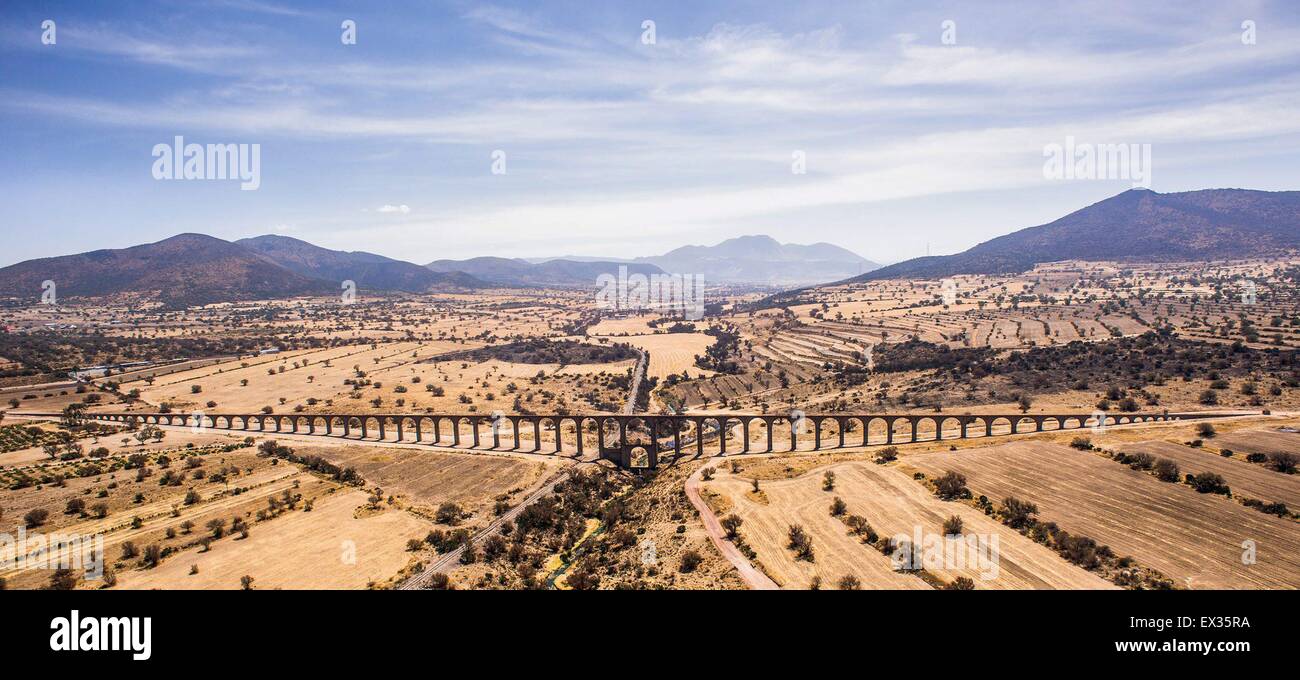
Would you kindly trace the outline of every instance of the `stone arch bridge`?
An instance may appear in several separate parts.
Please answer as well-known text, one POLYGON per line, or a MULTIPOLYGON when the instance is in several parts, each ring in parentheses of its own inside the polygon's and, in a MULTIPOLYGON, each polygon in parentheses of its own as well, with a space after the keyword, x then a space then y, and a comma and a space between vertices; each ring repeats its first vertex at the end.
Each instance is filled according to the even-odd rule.
POLYGON ((1103 424, 1096 414, 897 414, 880 413, 808 415, 734 414, 696 415, 626 415, 604 414, 528 415, 439 414, 198 414, 128 412, 88 414, 95 419, 108 422, 178 426, 248 433, 311 435, 372 442, 417 443, 449 448, 559 454, 571 452, 582 458, 590 450, 623 467, 656 467, 663 456, 675 460, 692 454, 774 453, 945 440, 1228 416, 1220 413, 1139 413, 1107 415, 1103 424))

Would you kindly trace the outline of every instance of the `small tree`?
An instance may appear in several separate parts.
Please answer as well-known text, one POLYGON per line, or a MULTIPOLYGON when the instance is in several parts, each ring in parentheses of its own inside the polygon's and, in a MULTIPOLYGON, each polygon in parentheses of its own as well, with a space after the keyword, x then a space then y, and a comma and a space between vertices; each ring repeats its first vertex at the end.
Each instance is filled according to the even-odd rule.
POLYGON ((143 555, 142 562, 145 567, 150 568, 157 566, 161 560, 161 548, 156 544, 151 544, 145 548, 143 555))
POLYGON ((811 538, 806 533, 800 525, 790 525, 788 532, 789 541, 788 548, 796 552, 796 558, 808 561, 814 561, 814 552, 811 538))
POLYGON ((1018 407, 1022 413, 1027 413, 1032 406, 1032 402, 1028 396, 1024 396, 1022 395, 1018 401, 1018 407))
POLYGON ((738 535, 738 531, 743 522, 741 518, 734 514, 730 514, 721 520, 721 525, 725 531, 727 539, 735 539, 738 535))
POLYGON ((953 515, 948 518, 943 524, 943 532, 945 536, 961 536, 963 529, 963 521, 959 516, 953 515))
POLYGON ((78 582, 78 577, 75 570, 67 568, 62 568, 55 571, 51 576, 49 590, 71 590, 75 589, 78 582))
POLYGON ((450 502, 446 502, 441 504, 435 514, 435 519, 438 523, 452 525, 458 524, 462 516, 461 508, 457 504, 450 502))
POLYGON ((847 509, 847 506, 843 499, 839 497, 835 497, 830 507, 830 515, 837 517, 844 515, 847 509))
POLYGON ((1166 482, 1177 482, 1181 479, 1179 465, 1174 461, 1169 459, 1161 458, 1154 465, 1154 471, 1159 479, 1166 482))
POLYGON ((1035 504, 1021 500, 1013 496, 1009 496, 1002 501, 1000 512, 1004 522, 1010 527, 1019 529, 1033 522, 1038 510, 1035 504))
POLYGON ((1296 455, 1288 452, 1275 451, 1269 454, 1269 466, 1276 471, 1287 474, 1291 474, 1296 471, 1297 465, 1300 460, 1296 455))
POLYGON ((41 526, 47 521, 49 513, 46 509, 37 508, 26 513, 23 518, 27 529, 33 529, 41 526))
POLYGON ((691 573, 702 563, 703 559, 701 555, 696 550, 687 550, 682 555, 679 570, 682 573, 691 573))
POLYGON ((1204 472, 1190 477, 1190 483, 1199 493, 1212 493, 1226 495, 1230 495, 1230 489, 1223 477, 1217 474, 1209 472, 1204 472))
POLYGON ((958 498, 970 493, 966 488, 966 478, 962 474, 955 471, 950 471, 935 479, 935 491, 938 496, 946 500, 950 500, 958 498))

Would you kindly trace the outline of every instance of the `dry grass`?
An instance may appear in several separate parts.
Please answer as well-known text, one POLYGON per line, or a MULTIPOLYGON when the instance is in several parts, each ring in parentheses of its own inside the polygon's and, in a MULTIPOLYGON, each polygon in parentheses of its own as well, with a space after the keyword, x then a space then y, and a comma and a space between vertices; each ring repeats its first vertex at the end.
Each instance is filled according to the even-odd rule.
POLYGON ((881 537, 902 536, 910 540, 918 530, 924 535, 942 535, 944 520, 954 515, 963 519, 965 535, 981 535, 998 542, 998 569, 976 567, 926 570, 946 583, 963 576, 974 580, 977 588, 1006 589, 1076 588, 1101 589, 1113 587, 1110 583, 1061 559, 1058 555, 964 504, 943 502, 933 497, 926 488, 893 467, 864 463, 847 463, 818 468, 792 480, 761 482, 761 491, 769 499, 767 504, 751 502, 751 480, 725 473, 707 486, 735 502, 735 512, 745 520, 740 533, 758 553, 763 569, 784 588, 807 588, 815 576, 829 589, 845 574, 856 576, 865 588, 900 589, 926 589, 932 587, 918 576, 895 571, 890 558, 852 534, 842 520, 831 516, 828 508, 837 496, 847 502, 847 513, 864 517, 881 537), (798 560, 787 546, 789 526, 799 524, 812 536, 815 554, 813 562, 798 560), (836 475, 834 491, 822 489, 824 471, 833 471, 836 475))
POLYGON ((254 589, 359 589, 389 579, 413 558, 405 549, 406 540, 423 537, 430 525, 395 508, 358 517, 357 508, 366 502, 366 493, 354 490, 342 490, 319 499, 311 512, 296 512, 255 527, 246 540, 224 539, 206 553, 195 547, 172 556, 157 568, 120 574, 117 589, 239 589, 242 575, 252 575, 254 589), (190 574, 192 566, 198 566, 198 574, 190 574))
POLYGON ((1112 548, 1117 554, 1134 556, 1139 564, 1159 570, 1180 585, 1193 588, 1300 588, 1300 530, 1294 522, 1257 512, 1219 496, 1200 494, 1186 485, 1161 482, 1151 475, 1136 471, 1092 453, 1048 443, 1016 442, 998 446, 951 453, 927 453, 907 457, 906 462, 934 477, 950 470, 964 474, 972 491, 998 501, 1011 495, 1038 504, 1041 520, 1054 522, 1073 534, 1087 536, 1112 548), (1243 541, 1254 541, 1258 549, 1256 564, 1242 564, 1243 541))

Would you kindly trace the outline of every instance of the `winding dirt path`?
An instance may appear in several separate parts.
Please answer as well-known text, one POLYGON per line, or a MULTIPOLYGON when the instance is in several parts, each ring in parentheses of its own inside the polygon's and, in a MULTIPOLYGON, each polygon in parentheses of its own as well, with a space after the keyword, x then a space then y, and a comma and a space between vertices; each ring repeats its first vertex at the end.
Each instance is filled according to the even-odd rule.
POLYGON ((727 539, 718 519, 704 501, 699 492, 700 476, 705 466, 701 466, 686 480, 685 489, 687 497, 699 513, 702 524, 715 546, 736 569, 742 579, 751 590, 779 590, 779 586, 768 576, 756 567, 727 539))

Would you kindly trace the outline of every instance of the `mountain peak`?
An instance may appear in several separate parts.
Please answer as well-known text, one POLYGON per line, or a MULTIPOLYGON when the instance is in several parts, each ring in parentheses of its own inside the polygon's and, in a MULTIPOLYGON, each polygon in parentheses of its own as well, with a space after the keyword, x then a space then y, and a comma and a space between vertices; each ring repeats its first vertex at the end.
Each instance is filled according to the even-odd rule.
POLYGON ((906 277, 939 278, 956 274, 999 274, 1024 272, 1039 263, 1066 260, 1109 260, 1192 261, 1240 258, 1274 254, 1300 248, 1300 192, 1272 192, 1238 189, 1212 189, 1164 194, 1145 189, 1130 189, 1078 210, 1049 223, 1020 230, 983 243, 956 255, 908 260, 855 278, 859 280, 906 277))
POLYGON ((683 246, 660 256, 638 258, 637 261, 653 263, 670 272, 701 275, 706 281, 729 283, 752 283, 774 285, 797 285, 827 282, 877 269, 878 265, 843 248, 826 243, 817 243, 809 245, 783 244, 769 235, 745 235, 724 240, 713 246, 683 246))

